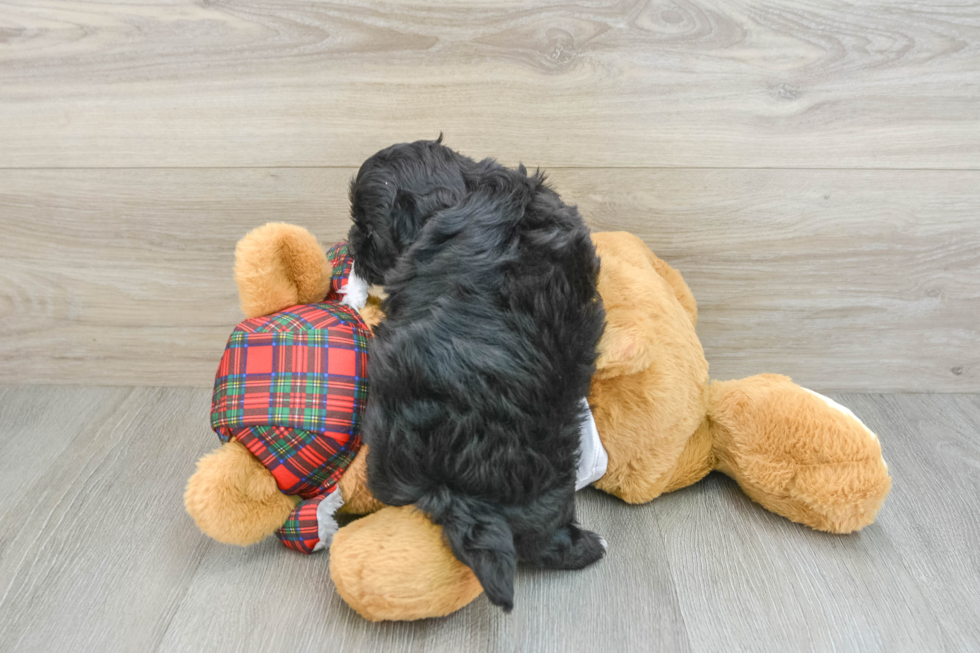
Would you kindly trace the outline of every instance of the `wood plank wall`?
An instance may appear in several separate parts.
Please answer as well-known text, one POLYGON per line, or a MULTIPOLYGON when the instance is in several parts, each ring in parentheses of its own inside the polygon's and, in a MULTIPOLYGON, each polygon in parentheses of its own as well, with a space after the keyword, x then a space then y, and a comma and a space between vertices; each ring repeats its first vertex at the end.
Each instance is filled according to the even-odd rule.
POLYGON ((547 168, 557 188, 598 228, 632 230, 684 273, 701 304, 700 332, 715 377, 726 378, 766 371, 786 373, 817 390, 978 392, 980 379, 980 6, 974 3, 786 2, 486 2, 470 3, 175 0, 171 2, 0 0, 0 383, 209 385, 227 333, 239 318, 231 272, 234 242, 248 229, 271 219, 302 223, 328 243, 343 237, 347 225, 346 182, 361 160, 392 142, 446 134, 448 144, 470 155, 547 168))

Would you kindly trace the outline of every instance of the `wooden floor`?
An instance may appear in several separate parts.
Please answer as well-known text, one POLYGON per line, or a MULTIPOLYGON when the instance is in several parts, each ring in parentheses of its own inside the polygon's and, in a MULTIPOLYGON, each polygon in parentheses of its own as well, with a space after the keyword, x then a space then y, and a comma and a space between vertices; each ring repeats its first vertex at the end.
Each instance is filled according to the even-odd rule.
POLYGON ((326 553, 303 557, 270 540, 247 550, 216 544, 200 534, 181 507, 182 482, 192 471, 195 459, 218 443, 206 427, 210 393, 198 388, 88 388, 24 386, 0 390, 0 651, 430 651, 803 651, 965 651, 980 648, 980 518, 976 509, 980 490, 980 395, 836 395, 880 435, 895 485, 876 523, 856 535, 841 537, 816 533, 767 513, 748 500, 729 479, 715 474, 697 485, 642 506, 630 506, 589 488, 578 495, 581 520, 608 538, 611 554, 595 567, 578 573, 520 571, 517 584, 517 608, 507 617, 482 598, 449 618, 406 624, 371 624, 363 621, 337 597, 329 579, 326 553))

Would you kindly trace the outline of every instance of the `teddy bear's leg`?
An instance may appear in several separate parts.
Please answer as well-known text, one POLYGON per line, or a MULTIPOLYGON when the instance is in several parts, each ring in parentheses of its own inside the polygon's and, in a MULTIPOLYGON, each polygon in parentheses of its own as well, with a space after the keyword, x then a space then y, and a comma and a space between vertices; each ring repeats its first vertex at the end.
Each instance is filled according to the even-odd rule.
POLYGON ((799 387, 786 377, 766 374, 737 381, 712 382, 709 415, 713 430, 715 468, 735 479, 750 497, 771 511, 818 530, 840 533, 852 532, 872 523, 890 489, 891 482, 877 437, 849 411, 825 398, 799 387))
POLYGON ((196 473, 188 481, 185 493, 185 507, 200 529, 207 535, 222 543, 244 546, 255 543, 274 533, 285 522, 299 500, 280 491, 274 477, 247 448, 236 441, 231 441, 198 460, 196 473))
POLYGON ((330 573, 339 594, 360 616, 371 621, 396 620, 414 620, 447 615, 467 605, 482 593, 482 588, 472 571, 455 558, 443 539, 441 528, 433 524, 423 513, 412 507, 386 507, 381 510, 341 528, 335 535, 330 550, 330 573))
POLYGON ((236 248, 235 278, 238 285, 241 308, 247 317, 266 315, 294 305, 319 302, 325 297, 329 288, 331 269, 324 252, 313 235, 301 227, 284 223, 269 223, 251 231, 240 240, 236 248))

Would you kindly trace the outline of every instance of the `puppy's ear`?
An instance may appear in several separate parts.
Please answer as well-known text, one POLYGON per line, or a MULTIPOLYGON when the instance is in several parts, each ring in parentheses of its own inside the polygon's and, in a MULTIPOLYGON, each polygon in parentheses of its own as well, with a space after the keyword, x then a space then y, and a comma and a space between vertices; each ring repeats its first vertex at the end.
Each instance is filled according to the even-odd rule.
POLYGON ((422 226, 415 195, 411 192, 399 189, 396 194, 391 211, 392 218, 391 222, 394 232, 395 239, 401 244, 406 245, 413 243, 417 238, 422 226))

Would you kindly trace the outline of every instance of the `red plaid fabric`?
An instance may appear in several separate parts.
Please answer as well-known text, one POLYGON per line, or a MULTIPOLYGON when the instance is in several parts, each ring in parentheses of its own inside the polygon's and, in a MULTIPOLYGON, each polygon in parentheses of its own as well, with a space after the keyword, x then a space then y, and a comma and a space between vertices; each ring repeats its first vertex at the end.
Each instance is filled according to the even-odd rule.
POLYGON ((352 267, 345 242, 330 249, 329 258, 334 267, 330 293, 323 303, 290 307, 275 314, 244 320, 231 334, 216 375, 210 422, 222 441, 239 440, 273 474, 281 491, 305 498, 277 534, 288 547, 310 553, 317 542, 316 505, 333 490, 360 447, 360 422, 367 397, 366 378, 368 343, 371 333, 356 311, 340 304, 338 290, 344 285, 352 267))
POLYGON ((371 333, 354 310, 335 303, 320 303, 293 307, 271 315, 245 320, 232 333, 217 372, 212 407, 212 426, 220 435, 231 436, 230 430, 257 425, 289 426, 318 433, 331 432, 338 440, 354 434, 366 395, 367 342, 371 333))
POLYGON ((284 525, 276 531, 276 535, 285 546, 303 553, 313 553, 320 540, 319 535, 319 522, 317 512, 320 503, 326 498, 325 494, 301 502, 292 512, 284 525))
POLYGON ((346 284, 351 272, 353 265, 353 259, 349 256, 348 244, 345 242, 340 242, 327 251, 327 258, 333 269, 330 287, 326 301, 341 301, 343 296, 339 291, 346 284))
POLYGON ((283 493, 308 499, 332 490, 360 448, 360 435, 351 437, 347 434, 341 434, 340 438, 330 433, 316 433, 291 427, 275 426, 255 426, 231 430, 229 439, 235 439, 245 446, 274 476, 278 486, 283 493))

